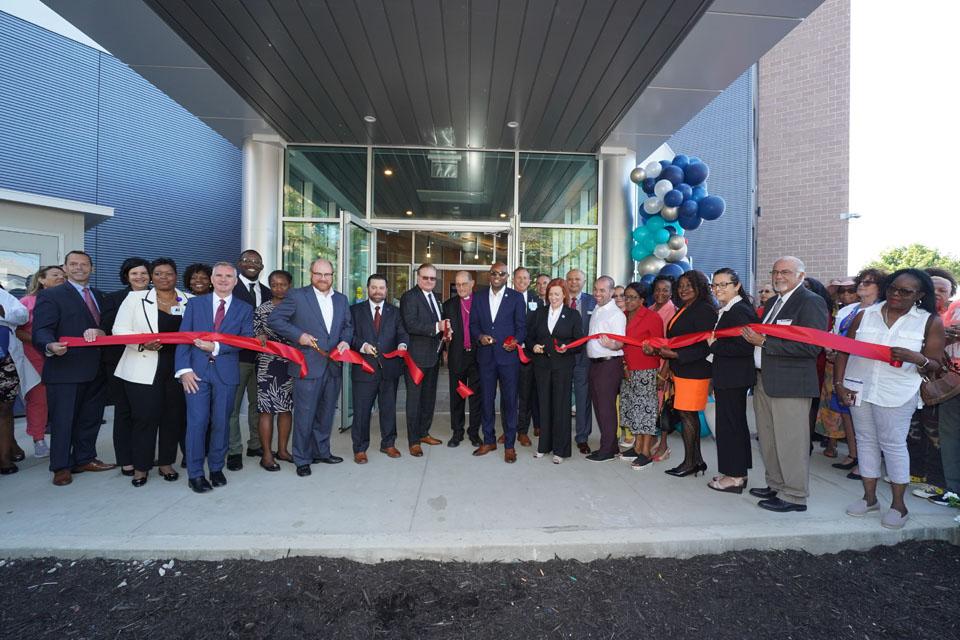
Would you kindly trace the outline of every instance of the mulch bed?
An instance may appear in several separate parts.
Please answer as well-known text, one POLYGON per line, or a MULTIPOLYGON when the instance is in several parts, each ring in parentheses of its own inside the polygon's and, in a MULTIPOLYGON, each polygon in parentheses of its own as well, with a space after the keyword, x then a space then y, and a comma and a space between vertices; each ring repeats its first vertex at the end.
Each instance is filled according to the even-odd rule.
POLYGON ((25 638, 491 638, 539 638, 800 639, 960 638, 955 608, 960 590, 960 549, 943 542, 911 542, 892 547, 820 556, 799 552, 734 552, 685 560, 638 558, 589 562, 565 561, 481 564, 405 561, 367 565, 345 560, 304 557, 268 562, 246 561, 199 562, 84 560, 5 560, 0 567, 0 635, 6 640, 25 638))

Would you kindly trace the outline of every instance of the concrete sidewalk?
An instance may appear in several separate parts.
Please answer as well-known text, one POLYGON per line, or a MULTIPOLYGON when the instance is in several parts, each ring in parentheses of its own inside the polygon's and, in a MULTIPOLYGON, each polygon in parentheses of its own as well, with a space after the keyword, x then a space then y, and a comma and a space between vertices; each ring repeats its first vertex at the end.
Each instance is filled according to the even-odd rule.
MULTIPOLYGON (((579 454, 560 465, 532 457, 533 449, 518 447, 518 462, 505 465, 501 450, 482 458, 472 458, 469 442, 453 450, 445 446, 426 447, 423 458, 404 457, 393 461, 377 451, 379 436, 374 434, 367 466, 353 464, 349 433, 334 435, 333 451, 346 459, 341 465, 314 465, 311 478, 297 478, 293 465, 283 464, 282 472, 270 473, 259 468, 257 459, 245 458, 242 472, 226 472, 229 485, 200 496, 189 491, 184 471, 177 483, 167 483, 154 472, 146 486, 135 489, 119 471, 80 474, 69 487, 53 487, 46 461, 28 456, 17 475, 0 477, 0 558, 29 556, 210 559, 237 558, 275 559, 295 554, 352 558, 364 562, 410 558, 473 561, 543 560, 556 556, 583 560, 632 555, 682 557, 744 549, 803 549, 815 554, 867 548, 912 539, 941 539, 960 544, 960 529, 952 519, 959 512, 908 496, 911 520, 901 532, 882 529, 877 513, 865 518, 846 517, 843 507, 861 495, 861 483, 849 480, 816 450, 812 459, 811 498, 807 513, 774 514, 758 508, 752 496, 716 493, 705 482, 717 471, 714 440, 703 441, 708 477, 673 478, 662 473, 682 460, 681 438, 671 435, 672 458, 637 472, 626 462, 589 463, 579 454)), ((102 429, 99 449, 103 460, 113 460, 110 423, 102 429)), ((446 441, 449 436, 449 416, 439 413, 432 434, 446 441)), ((756 449, 749 487, 764 486, 762 465, 756 449)), ((22 420, 17 420, 17 440, 30 452, 22 420)), ((890 499, 888 487, 881 486, 881 504, 886 510, 890 499)), ((401 444, 405 443, 401 416, 401 444)))

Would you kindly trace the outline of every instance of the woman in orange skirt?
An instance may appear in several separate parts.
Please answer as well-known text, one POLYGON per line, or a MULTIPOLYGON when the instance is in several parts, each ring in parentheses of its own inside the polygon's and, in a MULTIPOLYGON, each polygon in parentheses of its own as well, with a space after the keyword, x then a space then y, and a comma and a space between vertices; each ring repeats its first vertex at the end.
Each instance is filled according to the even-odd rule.
MULTIPOLYGON (((669 348, 647 349, 651 353, 655 352, 668 362, 675 389, 674 408, 681 420, 685 453, 683 463, 665 472, 671 475, 682 477, 706 472, 707 466, 703 460, 700 448, 700 427, 699 414, 706 406, 712 372, 711 364, 706 357, 710 355, 709 346, 704 340, 675 350, 669 348)), ((692 333, 712 331, 716 323, 717 313, 706 276, 701 271, 691 270, 678 277, 677 290, 682 305, 667 325, 666 338, 673 338, 692 333)))

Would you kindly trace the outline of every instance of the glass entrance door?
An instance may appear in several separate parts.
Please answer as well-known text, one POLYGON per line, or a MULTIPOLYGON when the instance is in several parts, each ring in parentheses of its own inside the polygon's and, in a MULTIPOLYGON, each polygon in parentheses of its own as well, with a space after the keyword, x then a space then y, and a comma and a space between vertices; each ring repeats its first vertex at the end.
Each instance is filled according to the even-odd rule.
MULTIPOLYGON (((340 247, 342 256, 340 256, 341 289, 351 305, 366 298, 366 280, 372 272, 371 267, 375 262, 373 255, 376 247, 375 230, 361 218, 344 211, 341 220, 342 229, 341 236, 343 240, 340 247)), ((347 367, 343 368, 340 429, 342 432, 351 426, 353 413, 352 400, 351 378, 347 367)))

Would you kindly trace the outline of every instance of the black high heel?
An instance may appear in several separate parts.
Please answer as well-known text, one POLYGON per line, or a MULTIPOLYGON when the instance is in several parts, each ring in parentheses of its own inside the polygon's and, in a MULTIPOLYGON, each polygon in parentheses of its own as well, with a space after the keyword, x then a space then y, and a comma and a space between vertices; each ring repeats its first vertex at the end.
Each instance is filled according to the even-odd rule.
POLYGON ((702 462, 691 467, 684 467, 682 464, 671 469, 665 471, 666 474, 676 477, 685 477, 692 475, 695 477, 700 474, 705 474, 707 467, 706 462, 702 462))
POLYGON ((142 478, 135 478, 131 480, 131 484, 135 487, 143 487, 147 482, 148 478, 145 474, 142 478))

